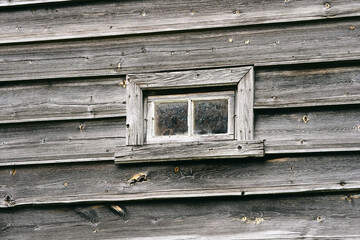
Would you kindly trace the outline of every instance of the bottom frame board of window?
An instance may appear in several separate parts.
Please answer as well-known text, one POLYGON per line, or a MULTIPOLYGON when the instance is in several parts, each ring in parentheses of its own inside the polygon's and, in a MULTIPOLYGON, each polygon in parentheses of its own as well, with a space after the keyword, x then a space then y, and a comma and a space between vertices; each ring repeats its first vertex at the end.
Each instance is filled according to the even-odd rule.
POLYGON ((191 160, 214 159, 236 158, 257 157, 264 157, 264 141, 262 140, 242 141, 232 140, 230 141, 217 141, 195 142, 175 143, 153 144, 138 146, 123 146, 117 147, 115 154, 115 163, 119 164, 153 162, 178 161, 191 160))

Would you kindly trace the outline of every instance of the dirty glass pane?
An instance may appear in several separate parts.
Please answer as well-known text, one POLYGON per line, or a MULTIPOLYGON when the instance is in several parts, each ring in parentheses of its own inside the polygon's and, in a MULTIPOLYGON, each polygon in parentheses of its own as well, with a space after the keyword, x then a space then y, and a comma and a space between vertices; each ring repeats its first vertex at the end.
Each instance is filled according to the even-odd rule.
POLYGON ((194 134, 213 134, 228 133, 228 99, 220 99, 218 100, 204 100, 194 101, 194 134))
POLYGON ((182 135, 187 134, 188 130, 188 122, 187 118, 188 114, 188 102, 172 102, 168 103, 155 103, 155 136, 174 135, 182 135))

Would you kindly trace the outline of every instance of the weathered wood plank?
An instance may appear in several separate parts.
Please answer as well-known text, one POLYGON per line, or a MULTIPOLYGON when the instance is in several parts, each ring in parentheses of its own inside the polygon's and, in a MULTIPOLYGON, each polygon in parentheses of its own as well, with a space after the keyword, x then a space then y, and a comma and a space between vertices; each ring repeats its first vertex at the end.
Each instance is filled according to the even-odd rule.
POLYGON ((3 198, 0 202, 0 208, 26 205, 93 202, 104 202, 133 200, 219 196, 238 196, 328 191, 360 190, 360 176, 358 172, 360 165, 360 153, 323 153, 323 154, 279 156, 251 159, 244 159, 240 161, 236 159, 203 161, 203 162, 194 161, 148 164, 130 164, 118 166, 111 161, 91 163, 81 163, 4 167, 0 168, 0 196, 9 196, 10 200, 6 202, 3 198))
POLYGON ((143 91, 128 75, 127 77, 126 84, 126 100, 127 98, 126 105, 126 145, 142 145, 144 142, 144 135, 145 137, 144 128, 144 104, 143 91))
POLYGON ((329 108, 322 108, 312 109, 306 108, 299 110, 294 109, 290 110, 261 112, 260 110, 256 115, 255 126, 255 139, 265 139, 265 150, 266 154, 271 153, 310 152, 341 151, 360 151, 360 110, 357 104, 352 106, 345 106, 329 108))
POLYGON ((360 66, 357 64, 348 64, 329 68, 325 66, 321 66, 316 68, 292 67, 281 69, 264 68, 256 69, 256 79, 255 84, 256 88, 255 95, 255 108, 259 109, 270 108, 308 107, 316 106, 331 105, 360 104, 360 66))
POLYGON ((235 133, 236 139, 241 140, 253 140, 254 138, 254 78, 254 70, 252 67, 247 73, 240 81, 237 87, 236 99, 235 110, 236 118, 236 122, 235 127, 236 125, 235 133))
POLYGON ((31 122, 38 121, 61 120, 103 118, 125 116, 126 112, 125 106, 126 92, 122 85, 123 77, 113 78, 84 79, 68 80, 53 80, 42 82, 9 83, 0 85, 0 113, 0 123, 31 122))
MULTIPOLYGON (((126 1, 89 1, 79 4, 61 4, 50 6, 46 5, 16 10, 3 11, 0 17, 0 33, 0 44, 49 40, 111 36, 172 31, 241 26, 256 24, 314 20, 355 16, 360 16, 360 3, 355 0, 344 0, 330 1, 330 7, 326 7, 323 1, 304 0, 300 1, 275 1, 259 0, 250 2, 245 0, 225 1, 219 1, 215 2, 210 0, 201 1, 181 0, 174 0, 165 2, 160 0, 144 0, 140 2, 126 1)), ((38 1, 0 1, 0 6, 50 2, 64 2, 64 0, 48 1, 38 1)))
POLYGON ((112 239, 161 239, 265 239, 360 239, 360 230, 357 223, 360 221, 359 192, 324 195, 282 196, 276 197, 272 196, 257 198, 250 197, 236 198, 178 200, 117 203, 106 205, 83 205, 51 207, 42 208, 38 207, 2 210, 0 217, 1 227, 0 237, 7 239, 112 239))
POLYGON ((41 4, 65 2, 75 1, 77 0, 0 0, 0 7, 8 7, 15 6, 32 5, 41 4))
POLYGON ((6 45, 0 49, 0 81, 8 81, 67 77, 117 75, 121 74, 203 68, 248 65, 269 65, 324 62, 331 61, 360 59, 359 44, 359 28, 350 29, 350 27, 359 25, 360 19, 345 19, 315 22, 278 24, 269 26, 257 26, 187 32, 169 33, 146 35, 127 36, 115 38, 26 44, 6 45))
POLYGON ((207 88, 223 86, 237 86, 240 80, 247 74, 251 67, 240 67, 236 68, 216 69, 199 70, 187 71, 181 71, 158 73, 129 74, 127 78, 134 82, 143 90, 161 90, 195 88, 207 88))
POLYGON ((0 134, 1 138, 0 145, 0 166, 13 165, 32 164, 64 162, 111 160, 114 158, 114 150, 115 146, 124 144, 125 128, 125 123, 124 119, 111 118, 113 119, 57 122, 44 122, 9 125, 2 125, 0 129, 0 134))
POLYGON ((194 142, 176 143, 154 144, 139 146, 121 146, 116 149, 115 156, 115 163, 118 164, 138 163, 151 162, 178 161, 189 160, 214 159, 238 158, 255 157, 260 157, 264 156, 264 145, 263 141, 241 141, 233 140, 231 141, 214 141, 194 142))

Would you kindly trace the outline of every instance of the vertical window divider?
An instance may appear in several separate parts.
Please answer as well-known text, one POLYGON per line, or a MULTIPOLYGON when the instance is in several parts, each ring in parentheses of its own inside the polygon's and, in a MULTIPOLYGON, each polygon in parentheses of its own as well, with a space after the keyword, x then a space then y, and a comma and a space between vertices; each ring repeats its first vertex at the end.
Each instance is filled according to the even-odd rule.
POLYGON ((193 136, 193 110, 192 99, 191 97, 188 101, 188 136, 193 136))

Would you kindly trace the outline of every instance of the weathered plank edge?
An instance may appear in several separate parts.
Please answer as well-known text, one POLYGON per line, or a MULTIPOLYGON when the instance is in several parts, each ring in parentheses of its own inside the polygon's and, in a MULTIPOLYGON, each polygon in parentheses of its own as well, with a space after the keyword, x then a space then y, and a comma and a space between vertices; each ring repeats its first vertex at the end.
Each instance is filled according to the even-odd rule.
POLYGON ((107 161, 113 161, 114 159, 114 157, 112 156, 104 157, 97 157, 83 158, 82 159, 80 155, 79 158, 69 158, 59 159, 53 160, 49 158, 48 160, 28 160, 24 159, 23 161, 11 162, 2 162, 0 163, 0 167, 13 166, 27 165, 44 164, 50 164, 65 163, 88 162, 107 161))
MULTIPOLYGON (((40 122, 57 121, 78 120, 80 121, 83 120, 101 119, 116 118, 126 117, 126 116, 120 109, 118 114, 99 114, 86 116, 83 114, 72 114, 66 117, 67 116, 59 117, 50 117, 28 118, 12 120, 11 119, 7 120, 2 120, 1 119, 0 124, 4 124, 23 123, 40 122)), ((122 110, 125 112, 125 109, 122 110)))
POLYGON ((26 199, 18 198, 20 199, 13 199, 10 195, 5 197, 5 198, 0 204, 0 208, 8 208, 21 206, 38 205, 52 205, 63 204, 86 203, 109 202, 135 201, 148 200, 172 199, 193 198, 225 197, 240 196, 251 196, 274 195, 289 194, 312 193, 320 193, 358 191, 360 190, 360 182, 350 182, 346 182, 346 185, 342 185, 337 182, 311 185, 294 185, 290 188, 288 185, 263 188, 259 187, 234 188, 208 189, 199 189, 177 190, 165 191, 128 194, 124 195, 118 194, 105 194, 101 197, 92 195, 72 195, 53 198, 50 196, 26 199))
POLYGON ((0 3, 0 7, 5 7, 20 6, 33 5, 46 4, 59 3, 66 2, 70 2, 81 1, 79 0, 33 0, 15 1, 16 2, 9 0, 7 1, 2 1, 2 3, 0 3), (7 3, 4 3, 5 2, 7 3))
POLYGON ((356 97, 347 97, 349 98, 343 97, 323 98, 305 99, 300 99, 292 101, 278 101, 271 103, 273 102, 255 102, 254 107, 254 109, 273 109, 294 108, 310 107, 327 106, 332 106, 351 105, 355 105, 360 104, 360 97, 354 96, 356 97))
POLYGON ((127 74, 127 79, 131 79, 133 81, 143 90, 157 90, 172 89, 197 88, 201 88, 223 86, 236 86, 239 82, 253 67, 251 66, 233 66, 235 67, 230 67, 214 69, 200 69, 192 70, 174 71, 153 73, 127 74), (211 76, 211 79, 208 77, 211 76))
MULTIPOLYGON (((360 146, 349 146, 351 147, 346 146, 346 144, 343 145, 339 144, 331 144, 333 145, 324 144, 324 146, 318 146, 310 148, 300 148, 300 147, 296 149, 288 149, 289 146, 276 146, 275 148, 272 146, 265 147, 265 154, 283 154, 302 153, 317 153, 338 152, 351 152, 360 151, 360 146)), ((320 142, 324 139, 319 139, 320 142)), ((292 147, 296 147, 295 144, 294 146, 290 146, 292 147)))
POLYGON ((172 143, 166 144, 155 144, 139 146, 119 146, 115 151, 115 164, 139 163, 150 162, 182 161, 187 160, 218 159, 235 158, 258 157, 264 157, 264 140, 242 141, 232 140, 234 141, 223 141, 201 142, 172 143), (185 151, 173 151, 176 149, 184 149, 191 146, 192 155, 190 155, 185 151), (161 152, 171 154, 171 158, 166 154, 161 154, 161 152), (153 154, 148 154, 150 152, 153 154))

